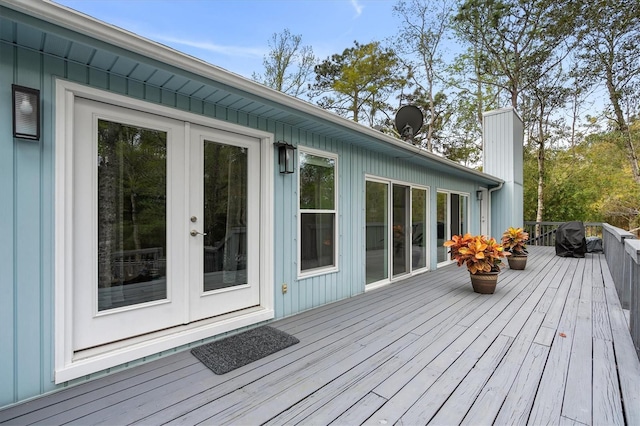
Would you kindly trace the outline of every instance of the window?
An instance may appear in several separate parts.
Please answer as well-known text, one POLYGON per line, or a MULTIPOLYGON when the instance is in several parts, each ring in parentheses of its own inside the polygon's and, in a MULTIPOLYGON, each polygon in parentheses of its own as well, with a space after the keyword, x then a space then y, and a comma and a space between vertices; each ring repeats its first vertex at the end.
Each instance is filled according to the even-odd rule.
POLYGON ((336 245, 336 220, 337 216, 336 189, 336 173, 337 157, 315 151, 300 149, 299 153, 300 235, 300 269, 302 273, 335 268, 337 266, 336 259, 337 250, 336 245))

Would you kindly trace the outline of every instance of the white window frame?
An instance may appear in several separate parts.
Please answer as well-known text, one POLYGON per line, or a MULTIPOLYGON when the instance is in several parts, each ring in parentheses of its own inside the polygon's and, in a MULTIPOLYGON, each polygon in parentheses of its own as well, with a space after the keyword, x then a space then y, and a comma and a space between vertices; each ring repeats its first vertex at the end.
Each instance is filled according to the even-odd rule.
POLYGON ((297 223, 298 241, 297 249, 298 253, 297 257, 298 267, 298 278, 303 279, 335 272, 339 271, 339 243, 338 239, 339 235, 339 207, 338 202, 339 198, 338 194, 339 182, 339 157, 337 154, 308 147, 298 146, 297 176, 298 178, 297 195, 297 205, 298 219, 297 223), (312 155, 334 160, 334 210, 308 209, 300 209, 300 198, 301 192, 300 188, 301 182, 300 163, 299 159, 301 153, 312 155), (330 213, 334 214, 334 234, 333 238, 334 244, 334 258, 333 265, 315 268, 306 270, 302 270, 302 215, 306 213, 330 213))

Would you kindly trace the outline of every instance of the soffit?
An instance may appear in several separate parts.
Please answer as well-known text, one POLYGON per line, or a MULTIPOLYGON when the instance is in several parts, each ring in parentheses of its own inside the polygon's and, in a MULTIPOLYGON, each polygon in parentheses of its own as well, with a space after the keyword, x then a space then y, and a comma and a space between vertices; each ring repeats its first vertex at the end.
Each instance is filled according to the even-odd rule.
POLYGON ((468 179, 490 186, 502 183, 501 179, 467 168, 364 126, 342 118, 308 103, 262 86, 245 78, 136 35, 50 2, 43 2, 38 10, 23 6, 30 3, 19 0, 0 0, 0 42, 24 48, 114 75, 143 83, 173 94, 222 106, 239 112, 292 126, 302 132, 309 132, 374 151, 440 172, 468 179))

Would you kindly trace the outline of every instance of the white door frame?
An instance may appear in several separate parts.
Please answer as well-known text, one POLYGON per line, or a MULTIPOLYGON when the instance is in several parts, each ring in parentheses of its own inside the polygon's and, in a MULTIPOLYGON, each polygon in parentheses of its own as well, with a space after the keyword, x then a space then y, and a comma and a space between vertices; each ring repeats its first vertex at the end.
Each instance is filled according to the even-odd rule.
MULTIPOLYGON (((54 323, 55 383, 61 383, 144 357, 236 329, 274 318, 273 243, 274 151, 272 134, 112 93, 59 79, 55 79, 55 246, 54 323), (260 303, 257 307, 193 323, 80 352, 75 352, 73 338, 74 312, 73 301, 74 293, 74 215, 74 180, 79 178, 74 173, 73 140, 76 96, 185 122, 183 139, 188 140, 190 123, 248 136, 260 139, 260 234, 259 242, 260 272, 260 303)), ((178 265, 188 265, 188 251, 184 249, 184 256, 178 265)), ((188 216, 188 202, 181 206, 184 218, 188 216)), ((185 148, 184 169, 188 169, 188 148, 185 148)), ((185 223, 183 231, 188 232, 189 226, 185 223)))
POLYGON ((480 220, 480 234, 482 235, 489 236, 490 212, 489 208, 490 204, 488 188, 482 186, 480 189, 482 195, 482 199, 480 201, 480 210, 479 214, 480 220))

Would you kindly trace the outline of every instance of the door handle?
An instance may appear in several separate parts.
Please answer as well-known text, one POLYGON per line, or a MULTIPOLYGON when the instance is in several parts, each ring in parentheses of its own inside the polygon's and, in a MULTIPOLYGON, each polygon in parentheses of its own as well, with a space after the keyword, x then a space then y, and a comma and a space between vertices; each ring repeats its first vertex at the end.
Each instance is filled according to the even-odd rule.
POLYGON ((190 232, 190 235, 194 237, 198 235, 201 235, 206 236, 207 234, 208 233, 203 233, 198 231, 194 229, 193 228, 190 232))

